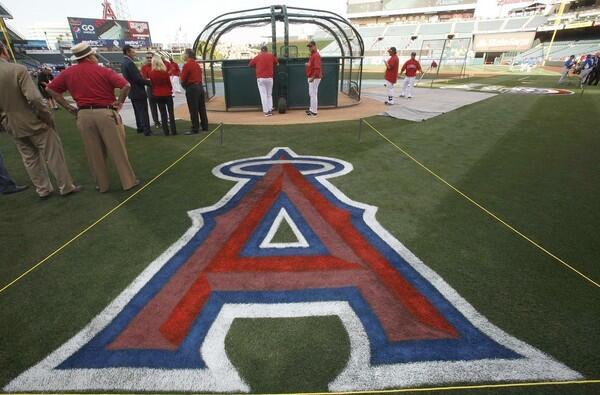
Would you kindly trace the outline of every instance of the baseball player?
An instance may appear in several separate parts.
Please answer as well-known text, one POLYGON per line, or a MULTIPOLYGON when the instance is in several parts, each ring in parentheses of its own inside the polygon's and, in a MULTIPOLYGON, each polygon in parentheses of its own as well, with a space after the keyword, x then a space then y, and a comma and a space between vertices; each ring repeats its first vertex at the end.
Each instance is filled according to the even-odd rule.
POLYGON ((249 66, 251 67, 255 67, 256 71, 257 84, 260 95, 263 112, 266 118, 272 116, 273 106, 273 100, 272 96, 273 86, 273 71, 275 66, 279 64, 276 56, 268 52, 267 46, 262 46, 261 51, 257 56, 250 61, 249 66))
POLYGON ((571 55, 564 63, 563 68, 561 75, 561 77, 558 82, 558 84, 561 84, 568 78, 569 70, 575 66, 575 55, 571 55))
POLYGON ((385 76, 384 75, 385 80, 384 84, 387 89, 388 98, 385 102, 386 105, 394 105, 394 85, 397 81, 398 77, 399 64, 399 60, 397 55, 397 51, 395 47, 391 47, 388 51, 390 58, 383 61, 386 67, 385 76))
POLYGON ((416 59, 416 52, 411 52, 411 59, 405 62, 401 70, 400 74, 405 73, 406 77, 404 78, 403 89, 400 97, 406 97, 411 100, 412 96, 412 90, 414 86, 417 72, 423 72, 420 63, 416 59))

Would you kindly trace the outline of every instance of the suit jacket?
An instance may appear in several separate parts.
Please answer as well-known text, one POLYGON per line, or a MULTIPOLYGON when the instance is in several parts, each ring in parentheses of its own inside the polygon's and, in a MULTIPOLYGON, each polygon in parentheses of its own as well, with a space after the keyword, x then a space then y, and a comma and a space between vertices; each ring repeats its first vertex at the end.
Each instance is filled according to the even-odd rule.
POLYGON ((127 56, 125 56, 121 68, 123 76, 131 85, 131 89, 128 96, 132 100, 141 100, 147 98, 145 86, 149 86, 150 82, 142 77, 140 72, 133 60, 127 56))
POLYGON ((17 138, 27 137, 49 131, 53 126, 53 118, 46 102, 24 66, 18 64, 10 63, 0 57, 0 120, 4 118, 3 122, 6 126, 9 133, 17 138))

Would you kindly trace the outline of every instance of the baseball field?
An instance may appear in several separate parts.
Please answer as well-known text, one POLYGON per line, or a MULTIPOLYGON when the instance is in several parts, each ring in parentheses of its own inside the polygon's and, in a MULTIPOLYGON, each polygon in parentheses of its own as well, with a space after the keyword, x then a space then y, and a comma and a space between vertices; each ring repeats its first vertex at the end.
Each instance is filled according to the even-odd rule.
MULTIPOLYGON (((453 379, 404 386, 409 393, 419 387, 419 393, 506 394, 600 394, 600 231, 600 132, 600 88, 591 87, 582 92, 575 82, 568 86, 575 94, 562 96, 502 94, 419 123, 378 116, 365 119, 358 139, 359 121, 349 121, 271 126, 211 125, 212 133, 188 136, 142 138, 127 128, 128 155, 143 186, 131 192, 120 191, 116 174, 112 171, 112 190, 105 194, 96 193, 73 117, 63 110, 56 112, 56 123, 73 177, 84 189, 79 194, 40 201, 33 191, 0 198, 0 388, 4 387, 77 335, 191 227, 189 211, 215 205, 234 187, 234 181, 216 177, 212 170, 223 163, 268 155, 276 147, 287 147, 300 156, 336 158, 352 165, 352 170, 328 181, 351 200, 377 207, 376 221, 494 326, 558 361, 579 375, 576 380, 473 380, 470 371, 457 372, 453 379)), ((299 315, 279 317, 235 318, 223 338, 228 360, 252 393, 324 392, 351 360, 353 340, 337 315, 299 315)), ((0 147, 12 176, 23 184, 28 179, 10 136, 0 133, 0 147)), ((524 85, 517 76, 498 76, 450 82, 513 86, 524 85)), ((555 87, 556 76, 528 77, 526 86, 555 87)), ((288 242, 294 239, 294 229, 282 228, 272 242, 288 242)), ((106 392, 104 388, 81 389, 85 392, 106 392)), ((181 131, 190 123, 178 120, 181 131)))

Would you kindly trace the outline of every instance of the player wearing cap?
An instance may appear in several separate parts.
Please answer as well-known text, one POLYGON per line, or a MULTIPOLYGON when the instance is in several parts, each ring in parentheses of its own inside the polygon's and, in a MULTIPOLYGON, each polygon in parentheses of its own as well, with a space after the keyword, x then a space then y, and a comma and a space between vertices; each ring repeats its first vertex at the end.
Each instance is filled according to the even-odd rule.
POLYGON ((318 112, 318 88, 323 76, 321 64, 321 58, 316 45, 315 41, 310 41, 307 46, 311 52, 308 63, 305 64, 306 68, 306 75, 308 80, 308 84, 310 101, 310 107, 306 112, 307 116, 317 116, 318 112))
POLYGON ((411 59, 405 62, 401 70, 400 74, 405 73, 406 77, 404 79, 403 88, 400 97, 407 97, 408 99, 412 98, 412 89, 413 89, 417 73, 422 71, 420 63, 416 59, 416 52, 411 52, 411 59))
POLYGON ((273 106, 273 100, 272 96, 273 86, 273 72, 274 66, 278 64, 278 60, 273 54, 269 53, 267 47, 263 46, 260 53, 250 61, 249 66, 251 67, 255 67, 256 71, 257 84, 261 99, 262 108, 263 112, 266 117, 272 116, 273 106))
POLYGON ((393 96, 394 96, 394 85, 397 81, 398 77, 399 64, 399 60, 397 55, 397 51, 395 47, 391 47, 388 51, 390 58, 384 61, 386 67, 385 76, 384 75, 385 80, 384 84, 387 89, 388 98, 385 102, 386 105, 391 105, 395 104, 393 96))

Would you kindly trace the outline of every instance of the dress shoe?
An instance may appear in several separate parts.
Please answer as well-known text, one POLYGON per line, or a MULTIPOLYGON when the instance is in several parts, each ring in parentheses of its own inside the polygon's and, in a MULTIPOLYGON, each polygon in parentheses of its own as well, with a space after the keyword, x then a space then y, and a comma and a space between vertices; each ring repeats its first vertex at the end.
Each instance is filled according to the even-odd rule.
POLYGON ((75 194, 81 191, 82 190, 82 186, 78 185, 75 185, 73 190, 70 191, 62 195, 64 197, 75 194))
POLYGON ((136 179, 133 186, 127 189, 125 189, 125 191, 129 191, 134 189, 140 185, 141 183, 140 181, 136 179))
POLYGON ((16 185, 11 188, 8 189, 1 193, 7 195, 21 192, 29 188, 25 185, 16 185))

